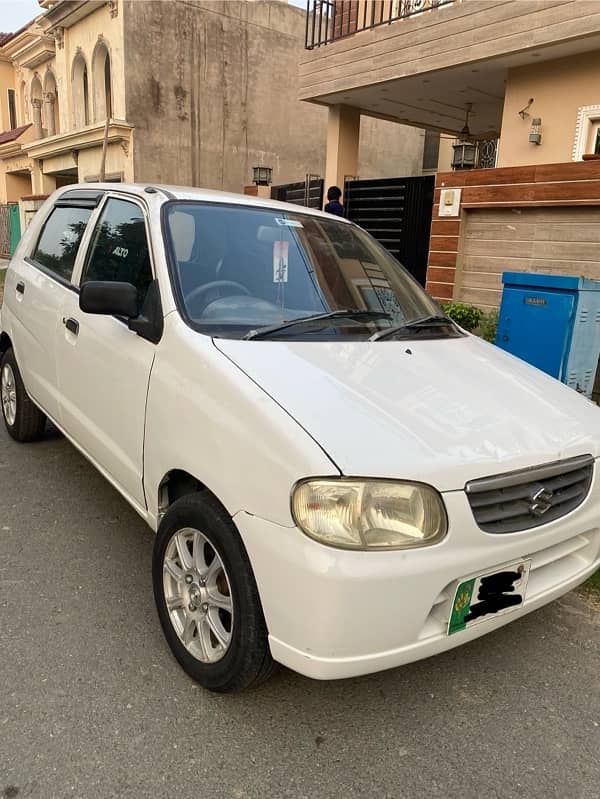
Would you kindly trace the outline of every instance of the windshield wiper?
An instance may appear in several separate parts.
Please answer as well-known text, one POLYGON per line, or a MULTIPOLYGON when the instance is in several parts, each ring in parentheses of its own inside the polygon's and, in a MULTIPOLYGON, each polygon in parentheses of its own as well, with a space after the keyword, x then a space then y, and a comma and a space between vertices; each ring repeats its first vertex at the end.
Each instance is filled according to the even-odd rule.
POLYGON ((241 338, 247 340, 258 339, 289 328, 307 323, 347 318, 354 320, 369 319, 392 318, 392 314, 384 311, 362 309, 342 309, 334 311, 306 316, 263 327, 250 331, 241 338))
POLYGON ((449 317, 442 315, 431 315, 400 324, 378 331, 369 338, 369 341, 381 340, 392 336, 401 332, 430 327, 447 326, 455 326, 449 317))

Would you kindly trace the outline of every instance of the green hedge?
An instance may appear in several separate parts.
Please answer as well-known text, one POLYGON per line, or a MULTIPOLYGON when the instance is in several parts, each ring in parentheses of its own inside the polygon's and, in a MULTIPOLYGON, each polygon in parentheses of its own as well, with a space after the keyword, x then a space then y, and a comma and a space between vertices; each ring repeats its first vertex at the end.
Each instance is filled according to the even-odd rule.
POLYGON ((487 341, 493 343, 495 342, 498 314, 497 310, 486 312, 475 306, 466 303, 456 302, 451 302, 443 305, 442 309, 446 315, 452 319, 463 328, 480 336, 487 341))

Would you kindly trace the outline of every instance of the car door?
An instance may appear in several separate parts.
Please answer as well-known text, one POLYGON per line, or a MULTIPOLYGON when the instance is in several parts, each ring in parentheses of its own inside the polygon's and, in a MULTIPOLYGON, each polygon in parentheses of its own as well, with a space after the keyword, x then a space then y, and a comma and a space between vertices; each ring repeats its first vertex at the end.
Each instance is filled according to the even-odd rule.
POLYGON ((61 422, 57 372, 56 335, 61 322, 63 305, 68 298, 77 301, 77 294, 72 282, 75 263, 81 242, 97 200, 91 196, 84 200, 70 200, 65 197, 59 198, 49 212, 24 255, 19 254, 12 260, 9 293, 5 301, 12 317, 14 346, 19 368, 29 395, 54 421, 61 422))
MULTIPOLYGON (((123 493, 142 510, 146 506, 143 491, 143 448, 146 398, 156 345, 128 329, 126 320, 112 316, 83 313, 79 308, 78 295, 73 294, 64 305, 64 326, 57 345, 57 365, 63 427, 123 493)), ((85 255, 82 260, 80 285, 92 280, 128 282, 137 287, 141 305, 153 279, 150 242, 144 206, 129 197, 108 195, 102 206, 85 255)))

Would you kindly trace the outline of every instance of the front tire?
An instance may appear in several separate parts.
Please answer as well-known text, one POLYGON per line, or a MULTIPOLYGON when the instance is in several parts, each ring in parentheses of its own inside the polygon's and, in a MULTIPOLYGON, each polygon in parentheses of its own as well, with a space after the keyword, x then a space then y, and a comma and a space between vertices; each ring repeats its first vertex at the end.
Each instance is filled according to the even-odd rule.
POLYGON ((207 689, 218 692, 233 692, 257 685, 271 675, 275 666, 270 654, 266 625, 254 577, 247 554, 238 532, 229 516, 218 502, 205 491, 183 497, 171 506, 160 525, 153 552, 153 587, 158 614, 165 636, 174 655, 187 674, 207 689))
POLYGON ((31 400, 26 391, 12 348, 8 348, 0 360, 0 404, 6 429, 13 439, 20 442, 30 442, 38 439, 43 435, 46 425, 46 417, 31 400))

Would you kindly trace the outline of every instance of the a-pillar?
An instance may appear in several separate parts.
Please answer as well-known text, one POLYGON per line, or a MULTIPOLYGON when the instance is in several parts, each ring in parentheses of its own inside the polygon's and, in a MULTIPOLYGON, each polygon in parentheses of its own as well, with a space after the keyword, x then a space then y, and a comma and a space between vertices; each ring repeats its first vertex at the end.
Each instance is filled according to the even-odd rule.
POLYGON ((33 134, 35 140, 41 139, 43 135, 42 124, 42 117, 41 113, 42 105, 42 100, 34 97, 31 101, 33 116, 33 134))
POLYGON ((343 191, 344 178, 348 176, 356 176, 358 172, 358 162, 360 127, 360 112, 358 108, 342 105, 329 106, 325 179, 325 192, 331 185, 338 185, 343 191))
POLYGON ((53 92, 49 92, 44 95, 45 113, 47 125, 47 136, 55 136, 55 123, 54 108, 55 96, 53 92))

